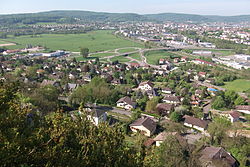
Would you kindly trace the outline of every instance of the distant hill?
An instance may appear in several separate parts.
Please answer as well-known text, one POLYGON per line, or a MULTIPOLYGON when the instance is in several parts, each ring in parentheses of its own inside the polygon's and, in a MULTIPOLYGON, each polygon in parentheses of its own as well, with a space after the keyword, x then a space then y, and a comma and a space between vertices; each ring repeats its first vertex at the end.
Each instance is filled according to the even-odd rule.
POLYGON ((203 15, 187 14, 169 13, 164 13, 160 14, 153 14, 143 15, 150 19, 161 21, 168 21, 185 22, 189 21, 196 22, 250 22, 250 15, 229 16, 225 16, 209 15, 203 15))
POLYGON ((184 22, 190 21, 195 22, 241 22, 250 21, 250 15, 232 16, 210 16, 190 14, 165 13, 157 14, 151 14, 141 15, 133 13, 108 13, 102 12, 80 11, 66 11, 60 10, 58 11, 54 11, 35 13, 22 14, 0 15, 0 25, 13 24, 23 23, 24 24, 34 24, 38 22, 49 22, 66 23, 89 22, 114 22, 137 21, 152 21, 163 22, 167 21, 184 22))

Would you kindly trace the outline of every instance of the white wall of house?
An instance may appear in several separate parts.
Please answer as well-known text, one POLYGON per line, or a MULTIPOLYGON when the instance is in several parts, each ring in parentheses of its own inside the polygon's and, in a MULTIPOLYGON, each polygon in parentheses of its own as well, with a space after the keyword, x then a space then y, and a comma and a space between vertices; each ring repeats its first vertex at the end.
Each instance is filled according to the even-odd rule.
POLYGON ((163 142, 164 141, 156 141, 156 146, 159 147, 163 142))
POLYGON ((184 123, 185 126, 193 128, 203 132, 205 131, 205 129, 198 126, 186 123, 184 123))
POLYGON ((131 105, 124 102, 119 102, 121 103, 117 103, 117 107, 119 108, 123 108, 129 110, 133 109, 135 107, 131 105))
POLYGON ((150 131, 146 128, 143 126, 132 126, 130 127, 133 132, 139 132, 137 131, 142 132, 143 132, 144 135, 150 137, 152 135, 150 131))
POLYGON ((170 91, 162 90, 162 93, 169 94, 173 93, 170 91))
POLYGON ((98 118, 99 117, 94 117, 90 115, 87 116, 87 117, 91 122, 97 126, 102 122, 108 121, 107 120, 107 115, 106 111, 103 115, 98 118))
POLYGON ((140 85, 139 88, 140 89, 145 91, 152 90, 152 87, 150 85, 146 84, 142 85, 140 85))

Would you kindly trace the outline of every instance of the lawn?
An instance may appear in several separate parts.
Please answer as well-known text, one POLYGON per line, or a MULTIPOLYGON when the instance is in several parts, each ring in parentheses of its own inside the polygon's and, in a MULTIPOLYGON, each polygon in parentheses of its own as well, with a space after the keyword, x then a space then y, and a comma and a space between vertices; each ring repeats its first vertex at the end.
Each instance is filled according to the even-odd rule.
POLYGON ((118 52, 121 53, 125 53, 137 51, 139 49, 133 48, 122 48, 124 49, 119 49, 118 52))
POLYGON ((139 53, 135 53, 128 55, 130 57, 137 60, 141 61, 141 57, 140 57, 139 53))
POLYGON ((117 61, 117 60, 121 63, 129 62, 131 60, 129 59, 124 56, 117 56, 110 59, 113 63, 113 61, 117 61))
POLYGON ((235 52, 231 50, 211 50, 209 51, 213 51, 211 52, 217 56, 230 56, 235 54, 235 52))
POLYGON ((96 57, 100 58, 110 56, 115 55, 115 53, 94 53, 96 54, 91 54, 90 57, 95 57, 96 59, 96 57))
POLYGON ((212 54, 215 54, 217 56, 228 56, 233 55, 236 53, 232 50, 226 50, 220 49, 222 50, 214 49, 193 49, 193 51, 197 50, 212 51, 212 54))
POLYGON ((237 92, 242 92, 247 90, 250 89, 250 80, 241 79, 237 79, 239 80, 236 80, 232 82, 226 82, 224 86, 223 87, 229 90, 233 90, 237 92))
POLYGON ((165 51, 149 51, 151 52, 147 52, 145 55, 147 59, 147 63, 155 65, 159 64, 158 63, 159 59, 163 58, 167 58, 171 56, 178 56, 178 55, 165 51))
POLYGON ((44 46, 52 50, 58 50, 63 49, 69 51, 79 52, 79 48, 82 47, 86 47, 90 49, 90 52, 97 52, 116 49, 118 48, 131 47, 143 47, 142 45, 128 40, 123 39, 112 34, 112 31, 108 30, 97 30, 99 31, 94 31, 83 34, 44 34, 33 37, 31 36, 24 36, 8 38, 8 41, 17 43, 17 45, 15 46, 10 46, 7 48, 13 49, 20 48, 24 48, 27 44, 38 45, 44 46))
POLYGON ((5 44, 9 42, 1 41, 0 40, 0 44, 5 44))

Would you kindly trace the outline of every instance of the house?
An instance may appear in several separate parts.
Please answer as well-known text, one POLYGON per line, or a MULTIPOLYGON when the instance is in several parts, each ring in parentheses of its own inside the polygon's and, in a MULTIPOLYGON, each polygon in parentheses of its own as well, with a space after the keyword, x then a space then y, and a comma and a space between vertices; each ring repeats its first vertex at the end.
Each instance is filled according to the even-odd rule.
POLYGON ((114 78, 111 82, 112 85, 118 85, 122 84, 122 80, 120 79, 118 79, 114 78))
POLYGON ((239 112, 245 113, 246 114, 250 114, 250 105, 238 105, 240 106, 236 106, 236 110, 239 112))
POLYGON ((44 79, 41 84, 41 86, 46 86, 51 85, 52 86, 59 87, 60 85, 60 83, 59 82, 50 80, 44 79))
POLYGON ((235 167, 237 166, 237 162, 236 161, 230 154, 231 153, 226 152, 222 147, 215 147, 211 146, 209 147, 205 147, 201 152, 201 156, 199 159, 200 162, 203 167, 235 167))
POLYGON ((166 95, 163 99, 163 102, 173 104, 179 104, 180 102, 180 101, 179 97, 170 95, 167 96, 166 95))
POLYGON ((211 66, 215 66, 215 64, 210 62, 199 59, 196 59, 192 61, 193 63, 198 64, 206 65, 211 66))
POLYGON ((195 91, 195 96, 198 97, 202 97, 203 91, 203 90, 198 89, 196 90, 195 91))
POLYGON ((183 146, 187 146, 187 142, 186 139, 184 139, 181 135, 176 132, 163 132, 159 134, 153 139, 155 142, 157 147, 158 147, 165 141, 168 136, 175 136, 179 143, 183 146))
POLYGON ((108 121, 107 120, 107 113, 104 111, 96 109, 91 109, 89 110, 88 111, 88 116, 87 116, 89 120, 97 126, 101 123, 104 122, 108 121))
POLYGON ((85 81, 90 82, 92 80, 92 76, 88 74, 86 75, 85 75, 81 78, 85 81))
POLYGON ((181 58, 182 63, 183 62, 187 62, 188 61, 188 57, 186 56, 182 57, 181 58))
POLYGON ((150 90, 145 91, 145 92, 149 98, 150 99, 151 99, 156 96, 158 96, 157 91, 154 89, 150 90))
POLYGON ((157 103, 156 109, 161 116, 165 116, 170 113, 170 112, 174 110, 174 105, 173 104, 159 103, 158 105, 157 103))
POLYGON ((141 89, 143 91, 153 90, 154 84, 151 82, 149 81, 144 82, 140 83, 138 89, 141 89))
POLYGON ((77 88, 78 86, 78 84, 71 83, 67 83, 69 84, 66 84, 64 89, 70 91, 71 92, 77 88))
POLYGON ((117 103, 117 107, 127 109, 125 110, 130 110, 135 108, 136 107, 136 103, 132 101, 129 97, 125 96, 127 97, 124 97, 118 100, 117 103))
POLYGON ((199 97, 194 96, 196 95, 192 95, 191 98, 191 102, 190 102, 192 105, 197 107, 198 105, 199 107, 202 101, 199 99, 199 97))
POLYGON ((184 124, 185 126, 193 128, 203 132, 207 129, 209 122, 204 120, 202 120, 198 118, 193 117, 186 115, 182 118, 185 118, 184 124))
POLYGON ((205 78, 207 73, 205 72, 199 72, 198 75, 204 78, 205 78))
POLYGON ((157 147, 158 147, 165 141, 167 137, 172 135, 173 136, 177 134, 177 132, 163 132, 159 134, 154 138, 154 142, 155 141, 157 147))
POLYGON ((159 65, 161 65, 165 64, 165 59, 159 59, 159 65))
POLYGON ((173 92, 174 91, 170 88, 166 88, 168 87, 162 89, 162 93, 168 94, 172 94, 173 92))
POLYGON ((228 116, 228 117, 232 123, 235 122, 239 121, 240 116, 239 112, 235 111, 233 111, 229 113, 228 116))
POLYGON ((179 58, 174 58, 174 63, 177 63, 181 60, 179 58))
MULTIPOLYGON (((102 122, 108 121, 107 120, 107 113, 105 111, 99 110, 95 108, 86 108, 85 111, 86 111, 88 120, 90 120, 93 124, 97 126, 102 122)), ((70 114, 73 120, 75 120, 78 118, 75 116, 80 116, 80 118, 83 113, 80 111, 75 112, 74 110, 74 112, 70 112, 70 114)))
POLYGON ((131 130, 134 132, 139 132, 145 135, 146 136, 151 137, 149 136, 153 135, 156 129, 156 124, 152 119, 148 117, 143 117, 145 118, 140 118, 135 121, 131 124, 129 125, 131 130))
POLYGON ((129 68, 139 68, 140 66, 140 64, 136 63, 130 63, 128 64, 129 68))

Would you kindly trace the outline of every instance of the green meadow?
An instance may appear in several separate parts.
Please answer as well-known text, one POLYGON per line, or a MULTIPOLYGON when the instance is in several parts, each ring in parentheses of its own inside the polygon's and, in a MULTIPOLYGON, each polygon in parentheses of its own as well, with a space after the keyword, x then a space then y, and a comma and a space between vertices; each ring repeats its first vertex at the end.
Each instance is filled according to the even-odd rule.
POLYGON ((38 45, 46 47, 50 49, 51 50, 59 50, 63 49, 68 51, 79 52, 81 46, 82 47, 86 47, 90 49, 90 52, 97 52, 116 49, 118 48, 131 47, 143 47, 143 45, 127 40, 123 39, 112 34, 113 31, 107 30, 97 30, 99 31, 94 31, 82 34, 45 34, 34 36, 24 36, 7 38, 9 42, 14 42, 18 45, 8 47, 9 49, 24 48, 27 44, 38 45))
POLYGON ((241 79, 237 79, 239 80, 236 80, 232 82, 225 82, 225 85, 223 87, 229 90, 232 90, 238 92, 242 92, 247 90, 250 89, 250 80, 241 79))
POLYGON ((147 63, 155 65, 159 64, 158 63, 159 59, 163 58, 167 58, 171 56, 178 56, 178 55, 162 50, 158 51, 150 51, 146 53, 145 52, 145 56, 147 59, 147 63))

